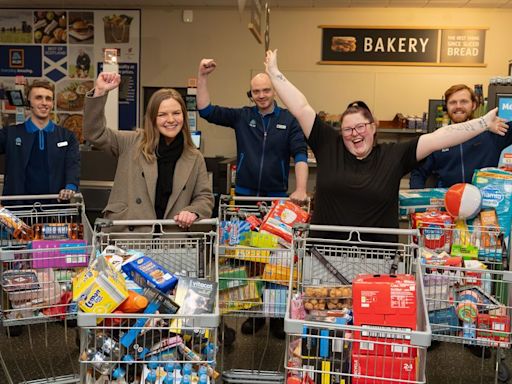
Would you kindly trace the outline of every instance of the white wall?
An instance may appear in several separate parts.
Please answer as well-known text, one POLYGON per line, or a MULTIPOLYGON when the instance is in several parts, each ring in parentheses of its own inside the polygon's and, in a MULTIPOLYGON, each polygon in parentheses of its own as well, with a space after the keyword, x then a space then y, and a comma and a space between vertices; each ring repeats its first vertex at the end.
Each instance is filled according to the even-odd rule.
MULTIPOLYGON (((279 64, 285 75, 303 91, 316 109, 334 113, 340 113, 347 103, 356 99, 367 100, 380 120, 391 120, 398 111, 407 114, 420 114, 427 109, 427 99, 440 98, 445 89, 454 83, 483 84, 485 93, 490 76, 508 74, 508 62, 512 57, 512 46, 509 41, 512 10, 464 9, 398 9, 394 8, 374 9, 367 8, 317 9, 281 9, 271 10, 271 48, 279 48, 279 64), (450 28, 480 27, 487 28, 485 59, 487 68, 461 67, 433 67, 318 65, 321 53, 321 24, 348 26, 400 26, 450 28)), ((196 76, 199 60, 203 57, 215 58, 218 64, 216 72, 210 76, 210 92, 213 103, 235 107, 247 104, 246 93, 252 73, 263 70, 264 46, 257 43, 247 28, 249 12, 240 15, 237 10, 194 9, 194 23, 182 23, 180 10, 151 8, 142 11, 142 65, 141 82, 143 86, 186 86, 188 78, 196 76)), ((210 125, 199 119, 199 128, 204 132, 205 156, 231 156, 235 154, 234 136, 231 130, 210 125)))

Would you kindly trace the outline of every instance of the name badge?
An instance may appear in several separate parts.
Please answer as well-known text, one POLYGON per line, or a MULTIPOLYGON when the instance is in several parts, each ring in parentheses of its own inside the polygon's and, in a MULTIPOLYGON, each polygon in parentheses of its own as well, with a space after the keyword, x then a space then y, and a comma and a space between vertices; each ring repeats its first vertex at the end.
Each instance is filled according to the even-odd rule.
POLYGON ((66 141, 62 141, 64 142, 59 142, 57 143, 57 147, 60 147, 58 148, 68 146, 68 142, 66 141))
POLYGON ((281 124, 277 124, 276 127, 278 129, 284 129, 282 130, 286 129, 286 125, 281 124))

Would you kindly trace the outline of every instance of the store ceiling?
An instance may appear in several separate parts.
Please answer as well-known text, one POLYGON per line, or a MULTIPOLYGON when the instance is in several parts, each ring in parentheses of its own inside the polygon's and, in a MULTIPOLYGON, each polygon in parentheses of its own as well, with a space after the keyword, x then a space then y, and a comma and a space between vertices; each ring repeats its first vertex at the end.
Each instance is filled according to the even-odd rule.
MULTIPOLYGON (((512 0, 269 0, 268 2, 272 8, 286 8, 290 7, 313 8, 336 7, 384 7, 395 8, 410 7, 433 8, 441 7, 456 8, 507 8, 512 9, 512 0)), ((252 0, 136 0, 110 0, 106 2, 105 0, 69 0, 65 1, 47 0, 20 0, 16 1, 10 0, 0 0, 0 7, 49 7, 70 8, 75 7, 98 8, 163 7, 210 7, 237 8, 239 2, 245 2, 247 8, 252 0)), ((265 0, 259 0, 264 4, 265 0)))

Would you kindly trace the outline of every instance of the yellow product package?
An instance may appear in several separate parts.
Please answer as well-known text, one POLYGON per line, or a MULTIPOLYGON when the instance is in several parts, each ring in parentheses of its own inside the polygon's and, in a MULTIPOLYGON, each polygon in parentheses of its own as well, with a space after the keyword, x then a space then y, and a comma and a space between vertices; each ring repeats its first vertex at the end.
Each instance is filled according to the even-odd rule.
MULTIPOLYGON (((266 264, 263 272, 262 279, 268 282, 274 283, 276 284, 288 286, 290 277, 290 267, 280 265, 270 264, 266 264)), ((292 281, 295 282, 297 281, 297 269, 295 266, 293 269, 293 274, 292 281)))
POLYGON ((247 285, 225 290, 219 292, 219 303, 220 313, 223 314, 235 311, 243 310, 247 310, 262 304, 262 300, 261 296, 262 292, 262 286, 261 282, 253 280, 249 280, 247 285))
MULTIPOLYGON (((88 268, 84 270, 73 279, 73 301, 77 302, 79 307, 83 312, 100 314, 111 313, 128 297, 125 280, 121 273, 116 271, 113 267, 103 256, 99 256, 88 268)), ((98 318, 98 323, 102 320, 98 318)))
POLYGON ((226 257, 238 259, 246 261, 258 262, 263 263, 268 263, 270 256, 271 252, 269 250, 265 250, 256 248, 238 247, 234 247, 236 248, 226 249, 225 254, 226 257))

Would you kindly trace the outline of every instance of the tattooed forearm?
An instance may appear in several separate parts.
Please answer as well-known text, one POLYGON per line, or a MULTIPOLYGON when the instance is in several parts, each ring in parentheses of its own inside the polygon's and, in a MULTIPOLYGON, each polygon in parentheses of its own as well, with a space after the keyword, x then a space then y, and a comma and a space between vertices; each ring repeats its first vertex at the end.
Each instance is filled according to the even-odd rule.
POLYGON ((475 121, 471 122, 472 121, 466 121, 468 122, 459 123, 454 125, 450 125, 446 126, 448 132, 449 131, 463 131, 472 132, 479 129, 478 125, 475 125, 475 121))
POLYGON ((275 75, 277 76, 275 77, 283 82, 286 82, 286 78, 281 74, 277 74, 279 75, 275 75))

